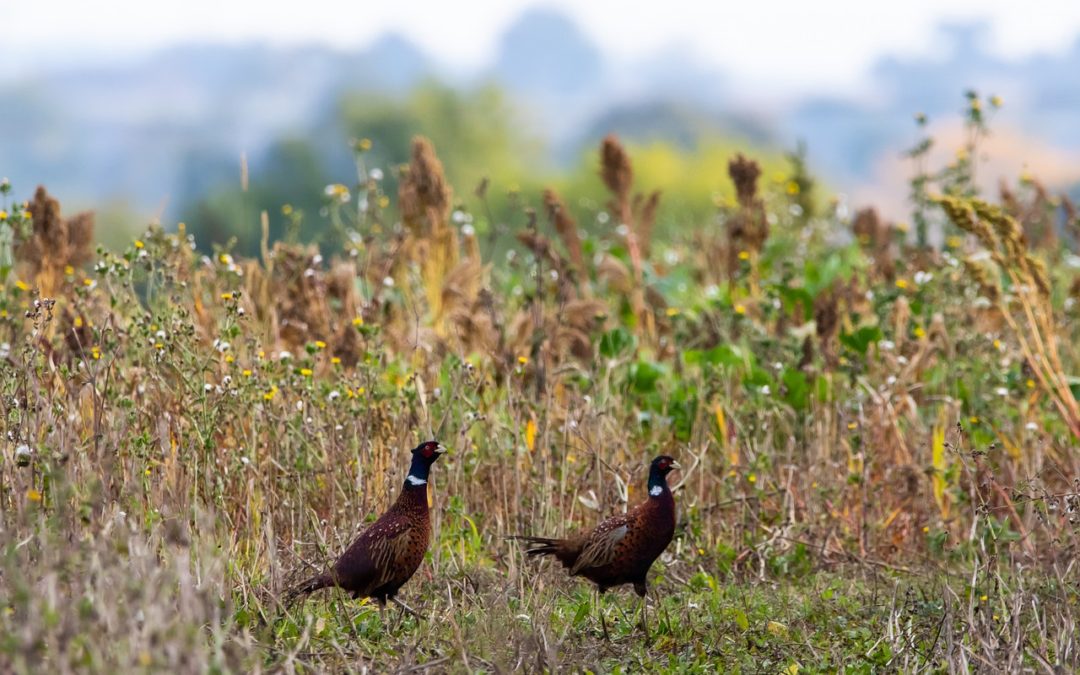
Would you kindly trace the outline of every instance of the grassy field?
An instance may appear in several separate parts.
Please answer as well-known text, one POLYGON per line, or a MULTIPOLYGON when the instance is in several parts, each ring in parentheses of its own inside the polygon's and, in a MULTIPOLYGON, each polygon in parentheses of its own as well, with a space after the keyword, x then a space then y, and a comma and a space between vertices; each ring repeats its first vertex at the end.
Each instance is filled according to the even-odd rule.
POLYGON ((264 242, 258 260, 196 249, 184 228, 152 228, 122 251, 93 250, 90 216, 66 217, 44 192, 25 204, 3 192, 0 378, 5 436, 0 467, 0 671, 437 671, 932 672, 995 671, 1069 672, 1080 667, 1077 549, 1080 537, 1079 295, 1076 212, 1031 179, 986 202, 973 193, 968 160, 914 177, 912 230, 823 196, 796 160, 784 176, 762 176, 753 160, 733 157, 729 173, 739 199, 718 202, 715 222, 682 224, 667 242, 652 238, 658 195, 634 181, 631 159, 616 139, 607 139, 597 162, 606 187, 590 222, 574 222, 557 194, 524 195, 503 214, 486 209, 484 190, 451 192, 432 147, 419 139, 396 196, 361 171, 359 185, 328 186, 326 207, 337 243, 264 242), (432 468, 434 537, 428 558, 401 595, 422 621, 326 591, 290 608, 277 601, 289 584, 327 563, 394 498, 404 478, 411 446, 434 436, 452 450, 432 468), (595 601, 591 586, 546 563, 527 562, 511 534, 563 534, 642 500, 648 460, 662 452, 679 458, 677 535, 650 575, 649 636, 638 627, 638 599, 626 588, 595 601), (518 237, 512 241, 487 236, 497 222, 518 237), (919 246, 927 232, 944 236, 940 246, 919 246))

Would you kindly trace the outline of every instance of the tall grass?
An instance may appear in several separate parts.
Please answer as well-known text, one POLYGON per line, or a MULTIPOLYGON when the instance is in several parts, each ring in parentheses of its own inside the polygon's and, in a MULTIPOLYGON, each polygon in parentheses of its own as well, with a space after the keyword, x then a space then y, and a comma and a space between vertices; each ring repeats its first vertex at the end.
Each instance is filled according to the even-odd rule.
MULTIPOLYGON (((478 198, 455 199, 432 146, 420 138, 400 183, 401 214, 390 213, 379 180, 327 189, 327 207, 345 242, 340 252, 264 240, 260 260, 199 253, 188 234, 152 228, 122 252, 97 251, 89 268, 46 236, 63 217, 42 190, 31 207, 3 204, 14 242, 36 241, 36 258, 16 243, 13 268, 3 271, 0 378, 6 447, 0 467, 0 667, 18 670, 272 670, 426 668, 446 670, 702 668, 722 662, 766 669, 1076 668, 1076 553, 1080 527, 1075 386, 1076 307, 1066 303, 1067 271, 1046 268, 1024 240, 979 238, 1013 290, 1034 285, 1014 302, 961 262, 976 242, 910 251, 897 230, 864 213, 850 223, 834 211, 817 212, 793 179, 774 191, 758 188, 753 160, 739 157, 730 165, 740 201, 721 208, 719 220, 666 243, 649 236, 657 194, 633 185, 631 157, 608 137, 601 169, 612 198, 600 228, 580 231, 554 191, 534 196, 539 211, 487 214, 478 198), (650 645, 624 620, 612 645, 600 640, 586 587, 525 564, 507 534, 568 531, 642 499, 647 461, 661 452, 679 457, 677 537, 655 569, 659 627, 650 645), (433 471, 435 545, 406 591, 429 619, 384 626, 371 608, 333 594, 289 611, 276 600, 289 581, 325 564, 392 499, 404 477, 407 448, 434 436, 453 450, 433 471), (519 229, 519 244, 493 260, 478 239, 497 225, 519 229), (992 251, 1004 241, 1011 244, 1007 266, 992 251), (847 243, 824 235, 852 229, 847 243)), ((954 221, 978 235, 966 216, 1008 223, 1007 211, 964 196, 941 200, 954 221)), ((618 618, 628 606, 615 598, 600 608, 618 618)))

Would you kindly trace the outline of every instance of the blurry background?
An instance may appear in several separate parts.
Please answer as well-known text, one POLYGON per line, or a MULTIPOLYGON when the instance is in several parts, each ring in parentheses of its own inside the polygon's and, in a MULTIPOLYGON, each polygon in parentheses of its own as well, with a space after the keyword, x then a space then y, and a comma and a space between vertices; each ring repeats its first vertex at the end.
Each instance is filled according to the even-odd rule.
POLYGON ((89 3, 42 0, 4 4, 0 52, 0 176, 9 176, 21 198, 42 182, 70 208, 97 209, 99 237, 118 244, 154 221, 170 227, 183 220, 203 247, 236 236, 239 251, 256 250, 259 211, 268 210, 275 235, 300 213, 303 236, 318 234, 326 185, 357 182, 351 139, 373 139, 363 169, 379 169, 392 195, 397 166, 406 161, 410 136, 420 132, 432 138, 462 201, 469 201, 472 187, 489 177, 491 194, 537 201, 539 187, 554 182, 581 208, 591 208, 584 195, 600 193, 594 148, 605 133, 616 132, 630 145, 643 185, 666 190, 660 227, 702 224, 726 184, 726 160, 738 148, 780 171, 785 157, 802 143, 808 165, 828 190, 857 206, 873 202, 890 218, 905 219, 910 162, 903 153, 923 136, 913 118, 926 113, 937 153, 955 152, 962 142, 965 90, 1000 96, 1004 106, 992 115, 979 181, 988 187, 1031 170, 1050 187, 1078 193, 1080 175, 1080 2, 1033 3, 912 0, 887 5, 852 1, 720 3, 674 0, 631 9, 624 3, 497 0, 462 3, 366 3, 325 0, 278 4, 245 0, 148 3, 122 0, 89 3), (248 191, 241 191, 242 157, 247 159, 248 191))

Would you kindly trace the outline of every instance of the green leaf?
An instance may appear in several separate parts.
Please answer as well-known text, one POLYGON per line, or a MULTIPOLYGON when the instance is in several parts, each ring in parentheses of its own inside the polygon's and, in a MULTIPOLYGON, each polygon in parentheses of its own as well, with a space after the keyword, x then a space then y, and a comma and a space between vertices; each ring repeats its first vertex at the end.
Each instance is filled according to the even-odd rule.
POLYGON ((719 365, 727 367, 752 367, 757 362, 752 353, 732 345, 722 344, 707 350, 688 350, 683 354, 684 362, 688 365, 719 365))
POLYGON ((785 393, 785 401, 796 410, 800 411, 806 408, 810 387, 805 373, 793 368, 788 368, 783 371, 781 378, 784 385, 785 393))
POLYGON ((601 337, 599 349, 600 355, 606 358, 614 358, 633 349, 635 340, 632 334, 626 328, 618 327, 607 332, 601 337))
POLYGON ((749 628, 749 621, 745 611, 738 609, 734 609, 734 619, 737 626, 740 630, 746 632, 749 628))
POLYGON ((787 286, 778 286, 775 290, 780 295, 785 309, 791 311, 801 307, 802 316, 804 321, 809 321, 813 316, 813 297, 807 289, 787 286))
POLYGON ((657 381, 665 374, 665 370, 662 365, 644 361, 638 361, 632 365, 631 374, 631 381, 635 390, 640 393, 647 393, 655 391, 657 381))
POLYGON ((588 615, 590 611, 590 604, 587 602, 581 602, 578 606, 573 622, 574 625, 579 625, 588 615))
POLYGON ((881 329, 877 326, 865 326, 852 333, 842 332, 839 337, 841 343, 856 352, 862 355, 866 354, 870 344, 875 343, 881 340, 883 336, 881 329))
POLYGON ((754 366, 744 378, 744 384, 748 386, 756 387, 769 386, 774 392, 776 383, 773 377, 766 369, 754 366))

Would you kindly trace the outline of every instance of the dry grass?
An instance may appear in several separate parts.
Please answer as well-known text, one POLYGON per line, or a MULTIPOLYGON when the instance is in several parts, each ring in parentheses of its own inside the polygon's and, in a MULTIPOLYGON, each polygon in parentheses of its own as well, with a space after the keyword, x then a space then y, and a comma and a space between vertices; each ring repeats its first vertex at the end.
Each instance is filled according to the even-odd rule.
POLYGON ((945 202, 951 213, 998 224, 984 243, 1014 242, 1001 256, 1036 286, 1030 310, 985 295, 995 279, 972 280, 952 254, 896 257, 892 271, 870 263, 885 247, 802 248, 785 196, 741 190, 739 244, 753 251, 752 275, 738 256, 716 277, 716 253, 685 242, 649 242, 647 198, 633 200, 630 161, 615 139, 607 139, 602 171, 627 232, 581 232, 553 191, 544 197, 548 220, 532 218, 510 263, 494 265, 450 217, 453 202, 431 145, 419 139, 402 187, 403 229, 360 231, 354 252, 327 262, 313 249, 278 243, 259 260, 198 259, 185 236, 154 230, 122 252, 53 281, 53 259, 7 282, 0 332, 5 447, 0 472, 0 669, 19 671, 429 669, 443 671, 705 669, 722 662, 747 669, 870 670, 1068 669, 1077 667, 1078 463, 1063 374, 1076 371, 1076 323, 1054 299, 1059 281, 1002 229, 1008 221, 989 205, 945 202), (566 531, 641 499, 647 460, 662 451, 680 458, 677 537, 654 571, 654 634, 648 642, 636 630, 625 595, 603 602, 616 640, 602 641, 587 586, 526 564, 507 534, 566 531), (288 581, 331 559, 392 498, 404 477, 406 449, 434 435, 453 451, 433 469, 436 541, 404 597, 428 618, 384 627, 374 608, 332 594, 287 613, 275 600, 288 581), (768 211, 776 224, 751 238, 745 227, 768 211), (679 281, 730 279, 711 291, 679 281))

